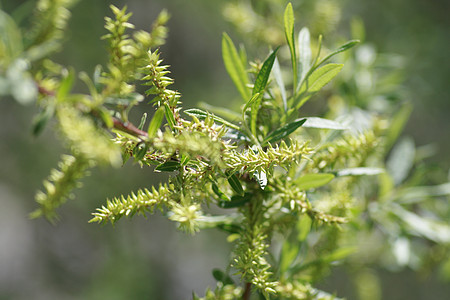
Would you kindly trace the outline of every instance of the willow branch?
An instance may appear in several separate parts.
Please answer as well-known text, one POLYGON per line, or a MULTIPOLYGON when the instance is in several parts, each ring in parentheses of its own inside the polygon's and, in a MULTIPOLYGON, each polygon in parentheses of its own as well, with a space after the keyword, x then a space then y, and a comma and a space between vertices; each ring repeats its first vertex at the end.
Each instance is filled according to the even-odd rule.
MULTIPOLYGON (((148 137, 148 133, 144 131, 139 129, 133 124, 129 122, 124 122, 116 117, 112 117, 113 123, 113 128, 127 133, 136 137, 144 137, 144 138, 148 137)), ((47 96, 55 96, 55 92, 51 90, 49 90, 42 86, 38 84, 37 85, 38 91, 40 95, 47 96)), ((96 112, 91 110, 91 114, 96 117, 98 116, 96 112)))

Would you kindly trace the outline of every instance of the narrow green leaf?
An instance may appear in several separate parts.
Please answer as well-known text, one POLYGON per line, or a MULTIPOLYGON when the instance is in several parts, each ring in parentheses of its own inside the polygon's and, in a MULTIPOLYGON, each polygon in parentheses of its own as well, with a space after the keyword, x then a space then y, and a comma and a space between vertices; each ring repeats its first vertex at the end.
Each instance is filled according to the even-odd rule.
POLYGON ((141 118, 140 123, 138 127, 138 129, 143 130, 143 128, 144 128, 147 117, 147 113, 143 113, 142 117, 141 118))
POLYGON ((209 104, 205 102, 199 102, 199 107, 214 114, 215 115, 219 116, 230 122, 237 120, 241 117, 239 113, 228 108, 214 106, 209 104))
POLYGON ((279 47, 274 50, 264 62, 261 68, 256 77, 253 90, 251 95, 255 95, 257 93, 262 93, 265 89, 267 85, 268 81, 274 62, 276 58, 276 54, 279 48, 279 47))
POLYGON ((155 168, 155 171, 164 172, 172 172, 177 170, 181 167, 180 162, 176 161, 167 161, 159 165, 155 168))
POLYGON ((296 91, 297 87, 297 77, 298 73, 297 68, 297 60, 295 47, 294 28, 294 14, 292 6, 293 5, 289 2, 285 10, 284 15, 284 22, 285 34, 286 38, 289 48, 291 56, 291 60, 292 64, 294 81, 294 91, 296 91))
POLYGON ((175 118, 173 113, 171 109, 167 103, 164 103, 164 107, 165 115, 167 121, 170 128, 173 130, 175 126, 175 118))
POLYGON ((328 129, 341 130, 345 130, 350 128, 346 126, 345 126, 338 122, 326 119, 315 117, 308 117, 306 121, 303 125, 303 127, 310 128, 328 129))
POLYGON ((247 87, 249 80, 245 68, 245 66, 242 62, 241 57, 238 52, 230 37, 225 33, 223 33, 222 42, 222 54, 226 70, 237 88, 243 99, 246 100, 250 98, 250 93, 247 87))
POLYGON ((273 143, 278 141, 286 137, 297 129, 305 123, 307 119, 303 118, 304 119, 298 119, 292 122, 287 124, 280 128, 274 131, 266 137, 263 143, 261 144, 263 145, 267 143, 273 143))
POLYGON ((319 173, 317 174, 307 174, 295 180, 295 185, 302 190, 307 190, 320 187, 330 182, 335 176, 335 175, 327 173, 319 173))
POLYGON ((361 41, 357 40, 351 40, 342 45, 337 49, 335 50, 320 61, 317 65, 320 65, 325 62, 332 57, 353 47, 359 43, 361 41))
POLYGON ((261 103, 263 96, 264 91, 266 88, 271 71, 272 70, 278 48, 273 51, 265 61, 262 66, 256 77, 252 93, 252 97, 258 94, 260 95, 253 101, 251 105, 252 109, 251 110, 251 131, 254 136, 256 136, 256 130, 257 116, 261 103))
MULTIPOLYGON (((192 117, 196 117, 199 119, 204 119, 209 115, 211 115, 207 112, 199 109, 193 108, 195 109, 188 109, 183 112, 192 117)), ((229 122, 222 118, 214 115, 212 115, 212 116, 214 120, 224 125, 234 129, 239 130, 239 127, 236 125, 230 122, 229 122)))
POLYGON ((227 179, 231 187, 238 195, 242 196, 244 195, 244 191, 239 179, 238 178, 236 174, 237 173, 230 174, 228 171, 227 174, 227 179))
POLYGON ((309 29, 305 27, 300 30, 298 39, 299 51, 299 71, 300 75, 299 78, 299 83, 301 83, 306 76, 307 73, 311 67, 312 59, 312 53, 310 43, 310 34, 309 29))
POLYGON ((223 201, 231 201, 230 198, 227 197, 218 187, 215 183, 212 183, 212 189, 217 196, 223 201))
POLYGON ((164 117, 165 111, 164 107, 162 106, 158 108, 153 117, 150 123, 147 131, 148 133, 148 137, 151 138, 155 137, 157 132, 161 125, 164 117))
POLYGON ((300 91, 297 97, 296 96, 296 101, 300 100, 300 102, 294 106, 299 109, 310 97, 316 93, 328 83, 339 73, 343 66, 343 64, 333 64, 331 63, 317 69, 303 81, 300 91))

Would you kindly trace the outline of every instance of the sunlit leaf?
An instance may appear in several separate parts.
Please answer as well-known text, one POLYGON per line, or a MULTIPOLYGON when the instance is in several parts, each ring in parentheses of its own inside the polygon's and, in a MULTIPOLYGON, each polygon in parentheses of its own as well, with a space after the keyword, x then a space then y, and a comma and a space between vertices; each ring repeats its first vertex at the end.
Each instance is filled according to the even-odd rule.
POLYGON ((151 138, 155 137, 157 132, 161 125, 164 118, 165 110, 163 106, 162 106, 158 108, 153 117, 150 123, 147 131, 148 133, 148 137, 151 138))
POLYGON ((299 49, 299 74, 300 72, 299 80, 300 84, 302 82, 310 68, 311 68, 312 58, 312 54, 310 42, 310 34, 308 28, 305 27, 300 30, 299 35, 298 41, 299 49))
POLYGON ((319 173, 317 174, 307 174, 303 176, 300 177, 294 181, 296 186, 297 187, 302 190, 307 190, 320 187, 327 184, 328 183, 335 177, 335 175, 327 173, 319 173))
POLYGON ((337 64, 331 63, 321 67, 317 69, 303 81, 302 85, 299 92, 297 101, 300 100, 300 102, 294 106, 299 109, 310 97, 316 93, 321 89, 328 83, 342 70, 343 64, 337 64))
POLYGON ((294 14, 292 4, 289 2, 285 10, 284 15, 284 23, 285 35, 289 48, 291 56, 291 61, 293 70, 294 82, 294 91, 296 90, 298 70, 297 69, 297 59, 295 46, 294 29, 294 14))
POLYGON ((345 130, 350 128, 342 124, 338 122, 331 120, 321 118, 317 117, 308 117, 307 116, 306 121, 303 125, 303 127, 310 128, 328 129, 341 130, 345 130))
POLYGON ((244 100, 250 99, 250 92, 247 88, 247 84, 249 83, 248 77, 245 68, 245 66, 242 62, 241 57, 238 52, 230 37, 225 33, 223 33, 222 42, 222 54, 225 66, 228 73, 238 90, 244 100))
POLYGON ((360 167, 359 167, 357 168, 352 168, 342 169, 337 171, 336 174, 337 177, 346 176, 350 176, 377 175, 382 173, 386 171, 385 170, 381 168, 360 167))

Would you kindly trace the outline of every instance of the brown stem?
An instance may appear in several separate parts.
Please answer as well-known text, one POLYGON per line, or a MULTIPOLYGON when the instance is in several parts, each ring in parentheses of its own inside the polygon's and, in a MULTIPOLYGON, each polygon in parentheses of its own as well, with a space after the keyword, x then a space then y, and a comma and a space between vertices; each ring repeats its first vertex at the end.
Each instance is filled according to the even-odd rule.
POLYGON ((113 117, 113 127, 118 130, 120 130, 137 137, 148 137, 148 133, 144 131, 139 129, 135 126, 132 123, 128 122, 125 123, 118 119, 113 117))
POLYGON ((251 283, 249 282, 247 282, 245 286, 245 290, 242 297, 242 300, 249 300, 251 295, 251 283))

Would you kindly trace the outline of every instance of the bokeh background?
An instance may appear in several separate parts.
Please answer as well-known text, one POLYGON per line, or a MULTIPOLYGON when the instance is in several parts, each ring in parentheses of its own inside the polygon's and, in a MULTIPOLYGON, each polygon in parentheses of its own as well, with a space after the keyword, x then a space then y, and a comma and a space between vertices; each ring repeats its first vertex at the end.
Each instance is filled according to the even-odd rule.
MULTIPOLYGON (((177 231, 174 224, 157 214, 146 219, 139 217, 118 222, 115 227, 88 224, 90 213, 103 204, 107 198, 152 185, 166 178, 131 163, 118 170, 102 168, 93 170, 91 176, 83 180, 84 188, 76 190, 76 200, 70 201, 60 210, 61 220, 54 226, 43 220, 28 220, 28 214, 35 208, 34 195, 51 168, 56 166, 63 149, 51 127, 36 139, 31 135, 31 124, 36 108, 32 106, 22 106, 9 99, 1 99, 0 107, 0 299, 189 299, 192 290, 202 296, 207 286, 214 286, 215 282, 210 272, 213 267, 225 268, 231 247, 225 240, 225 234, 212 230, 206 230, 192 237, 177 231)), ((228 31, 236 41, 242 38, 224 17, 225 0, 165 0, 92 1, 82 0, 73 8, 64 50, 53 57, 58 63, 75 67, 77 71, 92 73, 96 65, 106 63, 105 43, 99 39, 105 33, 103 17, 111 14, 108 6, 112 3, 120 7, 126 5, 133 14, 132 21, 138 28, 147 29, 163 7, 171 13, 169 39, 161 50, 165 62, 171 65, 172 76, 175 80, 174 88, 182 92, 184 108, 193 107, 200 101, 227 106, 237 95, 223 67, 220 48, 222 31, 228 31)), ((450 2, 445 0, 381 0, 377 1, 341 0, 336 7, 340 11, 334 34, 349 38, 349 24, 351 17, 360 16, 366 27, 366 41, 374 45, 378 52, 398 53, 406 59, 404 88, 408 91, 415 109, 404 133, 414 138, 417 145, 434 144, 438 150, 429 163, 447 173, 450 166, 450 96, 449 87, 450 2)), ((374 269, 381 277, 383 292, 382 299, 446 299, 450 293, 450 286, 433 273, 421 276, 407 269, 393 273, 374 269)), ((338 268, 327 281, 320 284, 323 289, 351 299, 357 299, 352 282, 338 268)), ((1 9, 10 12, 27 1, 15 0, 1 0, 1 9)), ((134 113, 135 121, 145 111, 151 110, 142 104, 134 113)), ((84 89, 80 83, 75 89, 84 89)), ((305 21, 309 14, 305 10, 305 21)))

